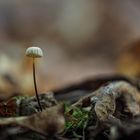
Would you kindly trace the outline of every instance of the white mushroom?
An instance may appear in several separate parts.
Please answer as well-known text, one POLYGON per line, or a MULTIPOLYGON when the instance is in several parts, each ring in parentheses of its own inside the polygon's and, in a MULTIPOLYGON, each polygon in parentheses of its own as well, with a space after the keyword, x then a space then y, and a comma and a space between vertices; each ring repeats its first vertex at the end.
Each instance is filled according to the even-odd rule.
POLYGON ((30 47, 28 48, 27 48, 26 52, 26 56, 35 58, 42 57, 43 57, 43 53, 41 49, 42 48, 36 47, 30 47))
POLYGON ((42 111, 42 109, 38 94, 38 92, 36 82, 35 67, 35 58, 39 58, 43 56, 43 52, 42 52, 41 48, 37 47, 29 47, 28 49, 27 47, 26 54, 25 52, 26 56, 34 58, 33 59, 33 76, 34 84, 36 95, 36 96, 40 110, 42 111))

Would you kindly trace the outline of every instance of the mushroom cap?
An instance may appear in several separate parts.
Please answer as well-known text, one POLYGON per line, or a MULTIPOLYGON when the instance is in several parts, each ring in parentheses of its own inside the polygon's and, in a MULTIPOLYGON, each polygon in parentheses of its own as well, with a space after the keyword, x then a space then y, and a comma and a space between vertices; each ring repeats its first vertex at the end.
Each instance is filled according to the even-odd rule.
POLYGON ((37 47, 29 47, 28 49, 27 47, 26 54, 25 52, 26 56, 36 58, 42 57, 43 56, 43 52, 42 52, 41 48, 37 47))

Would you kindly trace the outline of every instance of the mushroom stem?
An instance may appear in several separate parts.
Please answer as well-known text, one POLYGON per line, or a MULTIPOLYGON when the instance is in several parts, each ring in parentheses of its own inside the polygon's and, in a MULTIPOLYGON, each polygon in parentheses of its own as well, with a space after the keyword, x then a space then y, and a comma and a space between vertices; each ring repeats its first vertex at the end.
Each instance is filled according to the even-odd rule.
POLYGON ((33 58, 33 77, 35 90, 37 100, 40 110, 41 112, 42 110, 41 103, 40 102, 38 93, 36 81, 35 68, 35 58, 33 58))

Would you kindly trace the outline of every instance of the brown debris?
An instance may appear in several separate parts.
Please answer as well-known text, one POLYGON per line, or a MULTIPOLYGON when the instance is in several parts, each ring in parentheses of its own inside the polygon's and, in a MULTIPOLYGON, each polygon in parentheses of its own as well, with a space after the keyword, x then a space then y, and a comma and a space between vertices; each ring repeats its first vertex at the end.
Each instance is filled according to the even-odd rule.
MULTIPOLYGON (((92 81, 90 86, 86 86, 90 84, 89 83, 78 85, 74 87, 69 88, 62 90, 58 90, 59 96, 64 96, 65 93, 67 93, 66 96, 71 97, 70 93, 74 93, 80 96, 79 91, 84 91, 86 95, 70 106, 71 107, 82 107, 83 110, 87 108, 89 112, 89 117, 88 115, 87 121, 81 133, 81 131, 76 130, 83 138, 88 139, 102 139, 106 138, 108 140, 121 140, 120 135, 127 139, 131 136, 140 131, 139 125, 136 123, 140 124, 140 97, 139 90, 137 86, 134 81, 129 82, 128 80, 113 80, 108 83, 104 81, 95 81, 95 85, 92 81), (94 91, 88 94, 90 90, 94 91), (78 89, 83 88, 80 90, 78 89)), ((0 119, 0 126, 5 126, 13 124, 24 127, 30 130, 33 130, 36 134, 40 134, 44 137, 43 140, 49 137, 57 139, 71 139, 75 138, 75 140, 80 140, 73 134, 68 134, 60 135, 60 133, 64 131, 66 127, 65 118, 67 123, 66 113, 65 115, 64 110, 64 105, 55 102, 54 106, 48 106, 43 112, 39 112, 32 115, 21 117, 17 117, 13 118, 13 117, 5 119, 0 119)), ((48 105, 52 104, 54 100, 53 94, 48 95, 47 97, 43 94, 39 97, 42 99, 45 97, 50 101, 48 105)), ((28 99, 32 102, 33 98, 28 99)))
POLYGON ((109 84, 102 87, 90 94, 86 96, 81 98, 79 101, 72 105, 75 106, 83 106, 83 101, 87 99, 87 98, 91 98, 91 103, 95 98, 96 96, 95 111, 97 116, 100 121, 105 121, 109 116, 114 114, 117 107, 116 106, 116 100, 120 98, 123 99, 124 105, 125 103, 124 111, 126 111, 132 114, 132 116, 135 116, 140 114, 140 98, 139 91, 135 88, 137 87, 132 86, 130 83, 122 81, 118 81, 120 82, 115 82, 109 83, 109 84))
POLYGON ((44 135, 49 134, 55 134, 63 132, 65 124, 64 113, 64 109, 62 104, 59 104, 59 105, 52 107, 46 109, 41 112, 35 114, 30 116, 18 117, 14 117, 2 119, 0 119, 0 125, 4 125, 15 124, 22 126, 35 131, 44 135))

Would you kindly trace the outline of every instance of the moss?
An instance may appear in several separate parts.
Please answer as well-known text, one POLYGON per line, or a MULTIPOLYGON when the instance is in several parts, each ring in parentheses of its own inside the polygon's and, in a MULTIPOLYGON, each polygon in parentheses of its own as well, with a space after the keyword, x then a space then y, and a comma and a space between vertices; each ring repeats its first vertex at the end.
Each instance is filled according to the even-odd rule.
POLYGON ((88 116, 89 112, 84 110, 83 108, 79 107, 73 107, 67 104, 65 104, 65 109, 66 123, 65 130, 64 134, 69 133, 73 133, 71 134, 77 135, 76 137, 78 137, 78 132, 83 130, 87 121, 88 121, 88 116))

